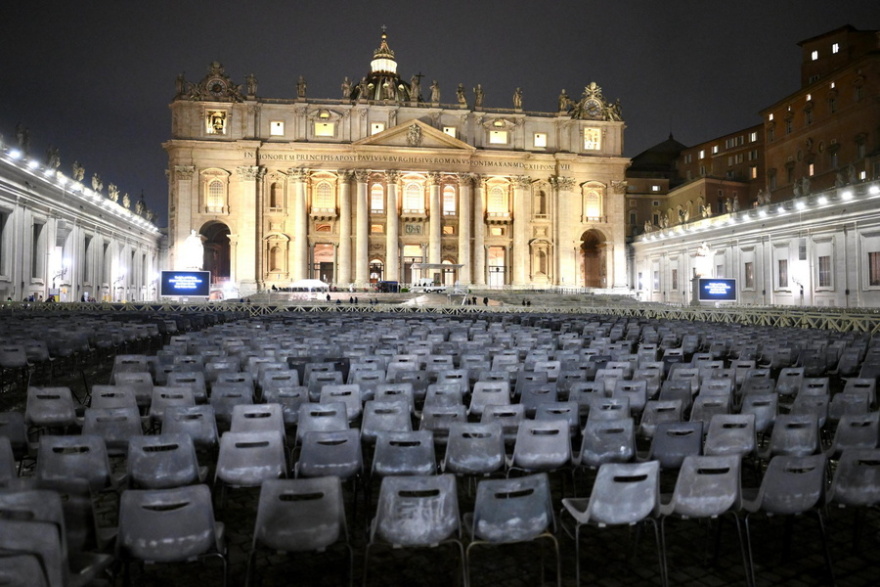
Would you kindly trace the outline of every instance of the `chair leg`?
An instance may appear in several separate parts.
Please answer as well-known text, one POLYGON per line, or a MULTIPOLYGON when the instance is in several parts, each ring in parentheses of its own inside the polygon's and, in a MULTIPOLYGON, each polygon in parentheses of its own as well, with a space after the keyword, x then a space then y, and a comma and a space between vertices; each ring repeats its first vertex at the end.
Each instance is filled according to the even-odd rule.
POLYGON ((817 509, 815 513, 820 530, 823 552, 827 568, 829 581, 829 585, 836 586, 836 579, 834 573, 833 564, 829 547, 828 542, 824 515, 821 509, 817 509))
POLYGON ((753 586, 756 585, 756 580, 754 566, 753 551, 751 542, 750 523, 749 525, 750 516, 748 513, 744 518, 746 549, 748 556, 749 584, 753 586))

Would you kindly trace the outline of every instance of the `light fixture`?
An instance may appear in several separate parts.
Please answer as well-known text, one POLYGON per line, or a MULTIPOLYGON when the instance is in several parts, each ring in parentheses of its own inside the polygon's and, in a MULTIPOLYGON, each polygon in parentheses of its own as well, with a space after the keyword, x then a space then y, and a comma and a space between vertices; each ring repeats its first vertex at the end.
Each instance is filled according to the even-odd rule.
POLYGON ((845 190, 842 194, 842 199, 847 201, 852 199, 854 193, 850 190, 845 190))

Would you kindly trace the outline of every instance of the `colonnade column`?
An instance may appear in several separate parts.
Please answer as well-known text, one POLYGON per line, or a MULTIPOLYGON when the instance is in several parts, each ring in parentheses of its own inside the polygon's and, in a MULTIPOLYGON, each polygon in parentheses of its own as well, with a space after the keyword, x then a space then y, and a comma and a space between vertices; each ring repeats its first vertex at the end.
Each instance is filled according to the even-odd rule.
MULTIPOLYGON (((260 241, 261 231, 257 223, 256 214, 248 217, 242 217, 239 233, 242 237, 239 242, 239 251, 243 259, 249 259, 249 271, 239 264, 239 273, 238 277, 240 288, 247 293, 255 291, 261 275, 262 266, 254 266, 254 261, 257 257, 257 252, 262 245, 260 241)), ((243 201, 252 202, 257 201, 257 178, 261 171, 260 166, 241 166, 236 168, 239 192, 243 201)))
POLYGON ((350 191, 352 175, 351 171, 340 171, 339 176, 339 206, 340 210, 338 252, 337 257, 337 273, 335 277, 335 283, 342 285, 346 285, 351 282, 351 240, 352 232, 351 195, 350 191))
POLYGON ((388 281, 400 281, 399 231, 398 199, 397 190, 400 173, 396 171, 386 171, 387 192, 386 213, 386 246, 384 279, 388 281))
POLYGON ((308 248, 308 220, 306 194, 307 182, 309 178, 309 169, 302 168, 292 172, 293 186, 293 226, 291 279, 295 281, 306 278, 306 271, 308 248))
MULTIPOLYGON (((615 237, 611 245, 611 255, 613 264, 606 280, 614 289, 628 289, 628 284, 626 272, 626 247, 624 246, 623 227, 618 225, 612 232, 615 237)), ((619 182, 612 182, 612 188, 614 192, 614 197, 618 206, 623 206, 627 185, 625 181, 619 182)))
POLYGON ((554 243, 555 247, 555 284, 574 287, 581 286, 576 268, 575 237, 570 227, 580 223, 580 214, 571 204, 571 192, 575 184, 575 180, 569 177, 555 176, 549 179, 554 192, 553 207, 554 243))
POLYGON ((441 178, 439 173, 432 173, 429 177, 429 232, 428 263, 434 264, 441 263, 441 229, 442 209, 440 199, 440 190, 441 178))
POLYGON ((368 172, 363 170, 354 171, 356 182, 356 201, 355 232, 356 236, 355 247, 355 282, 360 287, 366 286, 369 281, 369 213, 367 205, 367 190, 368 172))
POLYGON ((476 285, 486 285, 486 262, 485 239, 485 201, 486 187, 485 178, 480 175, 474 175, 473 178, 475 191, 473 201, 473 272, 472 270, 473 282, 476 285))
POLYGON ((471 248, 471 214, 473 209, 472 196, 472 187, 474 180, 472 174, 459 174, 459 223, 458 252, 457 261, 463 266, 458 275, 458 279, 462 285, 468 285, 472 283, 471 248))
POLYGON ((527 176, 514 177, 513 190, 513 211, 514 215, 513 222, 512 261, 512 284, 517 285, 525 285, 528 281, 528 261, 529 257, 527 243, 528 217, 526 213, 527 207, 525 201, 525 192, 531 185, 531 178, 527 176))

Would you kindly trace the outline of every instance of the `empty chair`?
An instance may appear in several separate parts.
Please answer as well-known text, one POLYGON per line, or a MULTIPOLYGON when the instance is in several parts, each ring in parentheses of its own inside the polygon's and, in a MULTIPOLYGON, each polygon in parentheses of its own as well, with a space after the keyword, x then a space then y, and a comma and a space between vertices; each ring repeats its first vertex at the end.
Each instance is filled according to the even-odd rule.
MULTIPOLYGON (((773 458, 769 463, 756 496, 752 499, 744 498, 743 509, 747 512, 744 518, 749 565, 752 575, 750 584, 755 585, 755 569, 750 520, 754 515, 762 512, 769 516, 794 516, 809 512, 816 516, 819 528, 823 551, 830 579, 829 584, 834 584, 834 576, 827 541, 823 510, 823 500, 825 492, 825 455, 815 455, 802 457, 781 455, 773 458)), ((775 554, 775 549, 769 549, 770 553, 775 554)))
MULTIPOLYGON (((333 370, 329 371, 314 371, 309 374, 305 380, 309 391, 310 400, 316 402, 320 400, 321 390, 325 385, 342 385, 344 382, 342 373, 338 371, 333 370)), ((311 366, 311 364, 306 367, 311 366)))
POLYGON ((656 460, 660 465, 661 469, 679 469, 686 456, 702 455, 703 433, 703 423, 698 421, 688 422, 662 422, 658 424, 651 440, 648 456, 648 460, 656 460))
POLYGON ((68 430, 78 425, 77 416, 77 408, 70 389, 66 387, 28 387, 25 411, 25 420, 28 425, 37 428, 45 428, 51 430, 68 430))
POLYGON ((636 453, 635 434, 635 427, 633 417, 608 420, 588 420, 582 432, 582 437, 580 449, 574 457, 574 464, 582 467, 597 468, 602 464, 608 462, 627 462, 633 459, 636 453))
POLYGON ((485 406, 490 404, 497 405, 507 405, 511 403, 510 392, 510 387, 508 381, 479 381, 474 384, 467 413, 478 418, 482 416, 485 406))
POLYGON ((796 396, 791 406, 789 413, 795 415, 811 415, 817 419, 818 427, 823 428, 828 418, 830 399, 828 395, 808 395, 801 393, 796 396))
POLYGON ((760 457, 766 460, 776 455, 807 456, 814 454, 819 450, 820 442, 818 422, 815 416, 807 414, 798 415, 785 414, 777 416, 767 447, 761 451, 760 457))
POLYGON ((14 483, 18 476, 16 465, 16 461, 9 438, 5 436, 0 436, 0 489, 6 488, 14 483))
POLYGON ((107 385, 93 385, 91 391, 89 408, 123 408, 132 407, 138 410, 138 404, 137 397, 133 389, 125 386, 107 385))
POLYGON ((778 396, 774 393, 754 393, 743 396, 739 412, 742 414, 752 414, 755 418, 755 432, 762 435, 772 428, 775 421, 778 409, 778 396))
POLYGON ((192 406, 196 405, 195 397, 191 388, 187 387, 177 387, 157 386, 152 389, 152 394, 149 414, 154 423, 163 419, 165 409, 172 406, 192 406))
POLYGON ((554 471, 571 464, 572 455, 569 425, 567 419, 554 419, 537 421, 525 419, 520 423, 509 468, 530 472, 545 472, 554 471))
POLYGON ((631 417, 631 414, 628 397, 624 397, 610 398, 597 395, 593 395, 590 400, 588 416, 588 420, 612 420, 631 417))
POLYGON ((163 410, 161 430, 163 434, 182 432, 191 437, 197 450, 213 450, 218 446, 219 438, 213 407, 209 405, 183 405, 181 406, 170 406, 163 410))
POLYGON ((828 405, 828 420, 832 422, 838 422, 845 415, 857 415, 869 413, 870 407, 870 395, 868 391, 847 391, 835 394, 828 405))
POLYGON ((505 449, 503 431, 500 421, 484 423, 455 422, 450 426, 445 454, 441 462, 441 471, 458 475, 475 476, 485 476, 502 471, 505 465, 505 449))
POLYGON ((515 442, 520 424, 525 418, 524 406, 521 404, 499 405, 493 404, 489 404, 484 407, 483 414, 480 421, 484 423, 496 421, 501 423, 506 446, 511 445, 515 442))
POLYGON ((659 464, 656 460, 640 463, 605 463, 600 466, 591 494, 589 498, 563 498, 564 511, 568 512, 574 519, 576 523, 575 529, 576 585, 580 585, 580 535, 582 526, 591 526, 599 529, 611 526, 631 526, 647 522, 654 526, 660 569, 661 581, 665 586, 666 580, 662 538, 658 530, 656 518, 660 507, 659 484, 659 464))
POLYGON ((40 438, 35 476, 39 482, 62 482, 72 479, 84 479, 88 481, 90 489, 95 493, 116 486, 120 480, 113 476, 104 440, 98 435, 83 435, 55 436, 45 435, 40 438))
POLYGON ((215 417, 219 423, 223 424, 228 428, 231 424, 233 409, 235 405, 244 405, 253 403, 253 391, 251 387, 245 383, 227 383, 215 383, 212 389, 209 402, 214 408, 215 417))
POLYGON ((655 433, 657 425, 661 422, 681 421, 683 411, 682 400, 677 399, 673 400, 651 400, 646 403, 646 406, 641 418, 638 431, 639 435, 649 438, 655 433))
POLYGON ((755 428, 755 418, 753 414, 720 414, 712 417, 708 425, 703 451, 707 455, 738 455, 743 458, 753 455, 757 447, 757 442, 755 428))
POLYGON ((853 448, 842 452, 827 495, 827 503, 829 507, 874 507, 880 504, 880 449, 861 449, 853 448))
POLYGON ((160 563, 187 561, 207 556, 217 556, 223 561, 223 585, 226 585, 226 552, 224 526, 214 520, 210 489, 205 485, 199 484, 179 488, 152 490, 127 490, 120 496, 119 515, 119 536, 117 542, 117 552, 125 567, 126 579, 128 575, 128 566, 131 560, 160 563))
POLYGON ((624 397, 628 398, 631 411, 637 413, 641 413, 644 409, 648 398, 647 389, 647 380, 618 380, 615 385, 611 398, 624 397))
POLYGON ((246 432, 269 431, 279 432, 283 440, 286 438, 286 429, 284 423, 280 404, 238 404, 233 407, 230 432, 246 432))
POLYGON ((843 393, 858 391, 864 391, 869 393, 869 404, 872 406, 876 404, 876 379, 848 378, 844 386, 843 393))
POLYGON ((321 389, 318 402, 324 404, 339 402, 345 404, 347 419, 350 422, 357 420, 361 415, 362 409, 362 401, 360 388, 359 384, 325 384, 321 389))
POLYGON ((437 471, 434 447, 433 433, 429 430, 420 430, 407 432, 381 432, 377 435, 376 444, 371 467, 371 477, 377 476, 382 477, 396 475, 434 475, 437 471))
POLYGON ((302 386, 292 386, 288 387, 280 387, 268 389, 263 388, 262 397, 265 402, 271 404, 279 404, 281 407, 282 417, 285 427, 290 428, 296 425, 298 421, 299 409, 302 404, 308 402, 308 392, 306 387, 302 386))
POLYGON ((27 427, 25 423, 25 417, 22 412, 14 411, 9 411, 5 412, 0 412, 0 437, 4 437, 8 439, 12 454, 16 461, 20 461, 28 456, 29 448, 27 432, 27 427))
POLYGON ((413 384, 409 382, 397 383, 390 383, 386 382, 377 385, 375 389, 373 398, 376 400, 389 401, 405 401, 409 406, 410 412, 414 411, 415 402, 413 384))
POLYGON ((130 488, 164 489, 205 482, 208 467, 199 467, 194 443, 191 436, 181 432, 167 433, 133 438, 130 443, 127 461, 127 477, 130 488))
POLYGON ((130 439, 143 434, 141 418, 136 405, 129 407, 105 408, 88 408, 85 412, 82 434, 100 436, 104 441, 108 454, 116 456, 125 455, 128 451, 130 439))
POLYGON ((265 481, 261 487, 256 519, 246 575, 246 581, 250 584, 256 571, 257 553, 260 546, 274 551, 299 553, 308 552, 322 552, 336 544, 345 545, 348 554, 347 569, 351 585, 353 569, 353 552, 349 540, 340 478, 335 477, 321 477, 305 479, 281 479, 265 481))
MULTIPOLYGON (((371 552, 381 543, 395 548, 418 547, 434 547, 441 544, 452 543, 457 547, 460 558, 462 584, 467 585, 463 546, 461 542, 461 525, 456 488, 455 477, 450 474, 411 477, 391 476, 383 478, 375 516, 370 526, 368 542, 365 551, 363 584, 367 586, 371 552)), ((391 580, 386 576, 383 583, 388 584, 391 580)))
POLYGON ((312 431, 305 434, 302 439, 298 459, 294 466, 294 476, 299 477, 315 477, 334 476, 343 480, 354 479, 361 475, 363 468, 363 460, 358 429, 347 429, 331 431, 312 431))
POLYGON ((288 468, 282 437, 278 431, 243 432, 227 432, 221 436, 214 482, 224 490, 226 486, 235 487, 257 487, 265 480, 278 478, 286 476, 288 468))
POLYGON ((296 433, 298 444, 305 434, 314 430, 344 430, 349 428, 346 406, 340 402, 328 403, 330 404, 316 403, 304 403, 300 405, 296 433))
POLYGON ((171 387, 186 387, 192 390, 193 396, 197 403, 204 403, 207 399, 207 386, 203 371, 175 371, 168 374, 166 381, 166 386, 171 387))
POLYGON ((871 449, 876 448, 880 442, 880 412, 871 412, 873 413, 846 415, 842 416, 836 427, 831 446, 826 454, 832 459, 837 459, 845 449, 871 449))
POLYGON ((450 405, 434 405, 426 403, 421 412, 419 427, 420 430, 427 430, 432 432, 434 443, 438 445, 443 445, 447 441, 450 427, 453 423, 467 421, 466 407, 461 403, 450 405))
POLYGON ((672 518, 687 519, 715 519, 727 514, 731 516, 736 525, 747 583, 750 582, 751 574, 740 522, 740 512, 742 500, 740 470, 740 457, 736 455, 710 456, 687 456, 682 463, 670 503, 661 505, 661 538, 666 545, 665 535, 667 522, 672 518))
POLYGON ((704 395, 700 394, 695 398, 691 409, 690 420, 703 422, 707 424, 716 415, 729 414, 731 406, 731 400, 730 395, 704 395))
POLYGON ((776 391, 780 396, 793 396, 797 395, 801 388, 804 380, 804 367, 786 367, 781 370, 777 378, 776 391))
POLYGON ((572 435, 576 434, 579 430, 580 423, 578 403, 571 401, 559 401, 555 402, 544 402, 537 405, 534 417, 535 420, 542 420, 560 418, 567 420, 569 424, 570 431, 572 435))
POLYGON ((379 433, 385 431, 412 431, 412 423, 410 405, 405 401, 388 401, 372 400, 365 402, 361 425, 361 439, 364 444, 375 444, 376 438, 379 433))
POLYGON ((148 372, 119 372, 113 378, 115 388, 129 389, 133 391, 137 399, 138 406, 143 410, 149 407, 152 396, 152 390, 154 386, 152 373, 148 372))
MULTIPOLYGON (((555 552, 557 585, 561 586, 561 561, 558 542, 555 536, 555 520, 548 477, 544 473, 509 479, 487 479, 479 482, 472 516, 466 517, 466 526, 471 538, 465 553, 465 562, 468 586, 470 583, 473 549, 478 546, 499 545, 542 540, 549 541, 555 552)), ((541 569, 541 584, 543 584, 543 563, 541 569)))

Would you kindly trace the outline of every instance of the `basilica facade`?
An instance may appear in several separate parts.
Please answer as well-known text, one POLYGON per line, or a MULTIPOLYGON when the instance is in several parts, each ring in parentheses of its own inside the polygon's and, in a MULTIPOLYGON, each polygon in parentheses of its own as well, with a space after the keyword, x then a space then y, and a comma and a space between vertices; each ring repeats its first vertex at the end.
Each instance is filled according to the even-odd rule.
POLYGON ((317 279, 336 286, 366 288, 380 281, 454 283, 477 287, 564 287, 621 290, 628 288, 624 227, 624 174, 629 161, 622 156, 624 127, 618 103, 608 101, 594 82, 570 98, 564 89, 549 112, 525 111, 521 90, 512 88, 510 108, 484 108, 482 87, 449 91, 415 76, 406 81, 398 74, 395 56, 383 34, 366 76, 359 80, 343 80, 340 99, 311 98, 305 79, 298 80, 293 98, 260 97, 256 79, 251 74, 239 85, 215 62, 197 83, 179 76, 172 111, 172 138, 163 145, 169 157, 169 265, 176 269, 210 269, 216 287, 233 286, 243 296, 272 286, 285 287, 304 279, 317 279), (185 243, 194 230, 203 239, 203 259, 187 259, 185 243))

